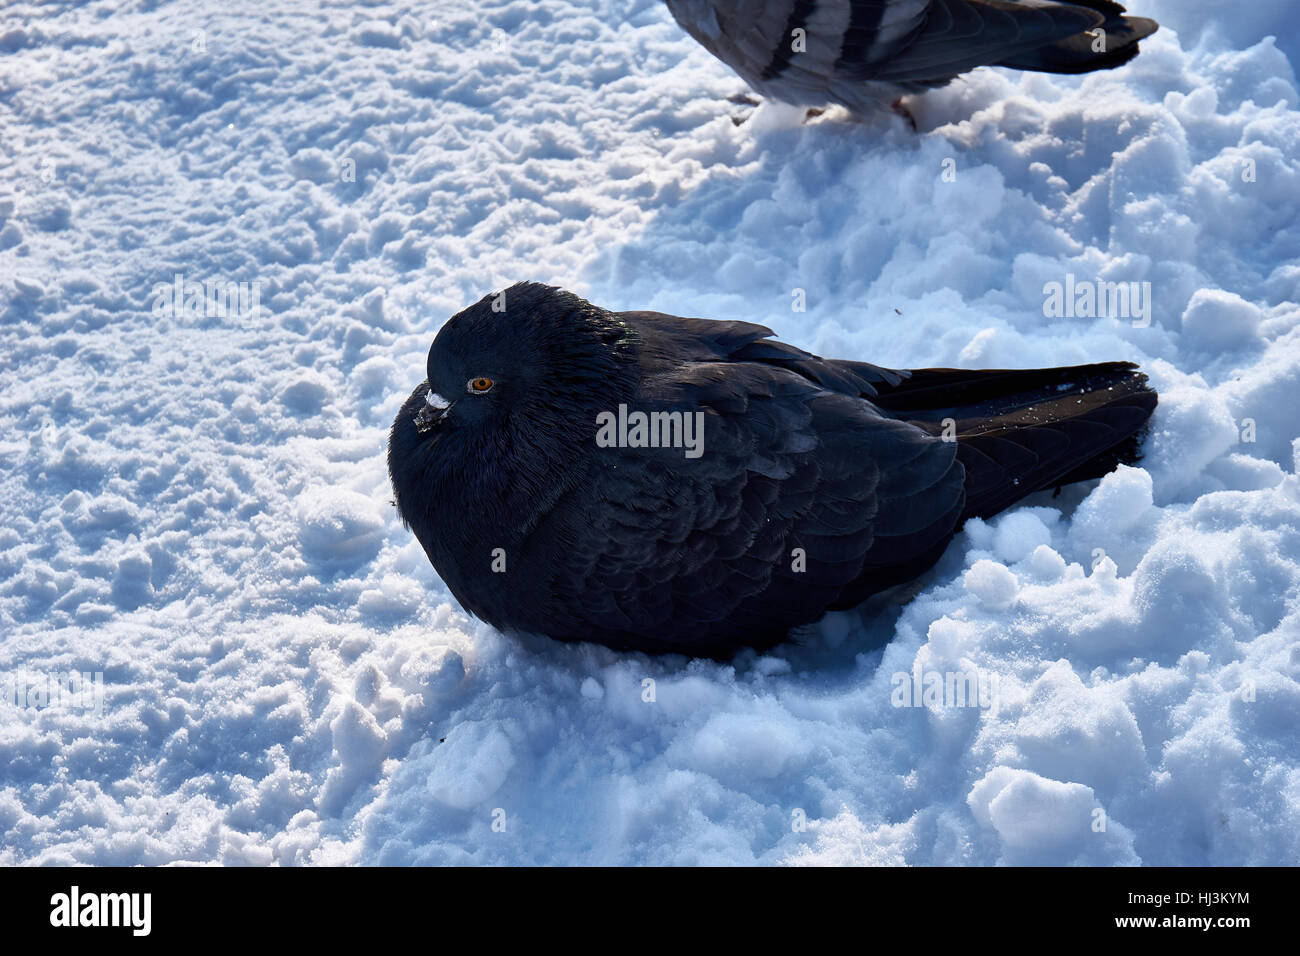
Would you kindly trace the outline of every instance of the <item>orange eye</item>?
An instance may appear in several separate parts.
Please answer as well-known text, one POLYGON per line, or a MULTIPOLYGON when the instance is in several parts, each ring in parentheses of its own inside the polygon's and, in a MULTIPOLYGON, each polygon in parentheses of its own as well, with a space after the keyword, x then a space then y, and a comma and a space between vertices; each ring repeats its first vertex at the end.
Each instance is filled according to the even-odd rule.
POLYGON ((470 380, 467 384, 467 390, 473 393, 482 393, 491 389, 494 383, 492 379, 485 377, 477 377, 470 380))

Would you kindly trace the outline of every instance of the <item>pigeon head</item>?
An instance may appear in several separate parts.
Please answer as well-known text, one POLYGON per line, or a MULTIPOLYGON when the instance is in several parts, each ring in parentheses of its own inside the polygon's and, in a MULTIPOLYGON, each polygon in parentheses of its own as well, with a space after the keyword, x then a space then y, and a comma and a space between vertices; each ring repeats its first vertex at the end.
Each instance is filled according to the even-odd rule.
POLYGON ((437 334, 428 354, 425 402, 415 417, 418 431, 428 435, 443 427, 478 427, 509 428, 525 422, 531 427, 542 427, 549 422, 573 428, 571 416, 594 404, 606 407, 633 348, 632 332, 617 317, 568 292, 536 283, 518 283, 501 292, 490 294, 451 318, 437 334))
POLYGON ((486 534, 499 541, 502 527, 526 527, 529 517, 564 493, 583 459, 593 453, 597 414, 629 399, 639 376, 636 333, 617 316, 559 289, 535 283, 520 283, 486 297, 452 317, 436 335, 427 359, 426 376, 400 409, 389 436, 389 469, 400 514, 443 574, 450 559, 438 544, 486 534))

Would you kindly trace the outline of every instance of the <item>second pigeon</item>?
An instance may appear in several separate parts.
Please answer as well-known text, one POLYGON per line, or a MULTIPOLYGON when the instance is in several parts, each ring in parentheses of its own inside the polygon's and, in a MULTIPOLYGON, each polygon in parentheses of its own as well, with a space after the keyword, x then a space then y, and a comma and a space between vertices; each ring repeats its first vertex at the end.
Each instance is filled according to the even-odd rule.
POLYGON ((1117 67, 1138 55, 1138 41, 1158 30, 1154 19, 1125 16, 1125 8, 1109 0, 1021 0, 1012 3, 1001 0, 665 0, 674 18, 699 43, 739 74, 757 93, 783 102, 815 108, 837 103, 860 115, 890 105, 906 94, 942 86, 963 73, 987 65, 1050 73, 1076 74, 1117 67))

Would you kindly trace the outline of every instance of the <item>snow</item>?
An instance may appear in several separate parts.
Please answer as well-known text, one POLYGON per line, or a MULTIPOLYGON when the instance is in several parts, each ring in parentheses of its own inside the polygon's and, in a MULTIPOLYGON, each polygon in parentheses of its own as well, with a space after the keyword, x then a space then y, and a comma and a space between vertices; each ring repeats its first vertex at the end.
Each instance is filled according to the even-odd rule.
MULTIPOLYGON (((1007 611, 1015 602, 1019 588, 1017 576, 1003 564, 987 559, 978 559, 966 573, 963 580, 966 590, 976 597, 983 606, 993 611, 1007 611)), ((1038 545, 1045 549, 1047 545, 1038 545)))
POLYGON ((196 3, 10 7, 0 82, 6 149, 0 176, 0 863, 356 863, 1219 864, 1300 863, 1300 265, 1300 42, 1288 4, 1132 0, 1163 26, 1125 69, 1073 79, 983 69, 916 102, 919 136, 889 115, 855 122, 836 110, 806 124, 798 109, 728 103, 742 83, 678 30, 657 0, 270 6, 240 0, 215 10, 196 3), (520 278, 556 283, 606 306, 761 321, 801 348, 893 366, 1037 366, 1120 359, 1141 362, 1162 396, 1141 463, 966 527, 935 570, 899 598, 831 615, 786 647, 720 664, 505 637, 461 613, 392 509, 384 459, 387 424, 416 382, 438 325, 462 306, 520 278), (1130 310, 1046 308, 1046 285, 1124 283, 1130 310), (103 676, 103 705, 39 690, 72 673, 103 676), (968 678, 979 691, 959 707, 946 695, 968 678))

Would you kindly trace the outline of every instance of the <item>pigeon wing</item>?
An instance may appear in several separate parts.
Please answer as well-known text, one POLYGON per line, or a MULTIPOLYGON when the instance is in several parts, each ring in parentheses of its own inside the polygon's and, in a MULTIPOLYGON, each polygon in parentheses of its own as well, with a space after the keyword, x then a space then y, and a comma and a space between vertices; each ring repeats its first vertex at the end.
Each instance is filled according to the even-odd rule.
POLYGON ((818 619, 827 608, 893 583, 895 570, 932 555, 947 542, 962 512, 963 472, 953 446, 909 424, 886 417, 863 399, 826 388, 782 363, 744 360, 689 362, 647 377, 632 410, 700 412, 705 422, 702 455, 688 459, 682 448, 601 448, 586 478, 549 520, 564 523, 545 530, 566 543, 551 568, 549 633, 578 639, 591 632, 623 636, 626 643, 696 654, 726 654, 739 644, 777 643, 793 625, 818 619))
MULTIPOLYGON (((1105 23, 1106 16, 1087 7, 1036 0, 1005 2, 1001 0, 930 0, 907 32, 894 34, 888 42, 847 44, 836 66, 838 78, 851 81, 872 80, 899 84, 940 82, 983 65, 993 65, 1077 35, 1105 23)), ((868 0, 834 0, 867 7, 876 5, 868 0)))
MULTIPOLYGON (((1115 41, 1127 43, 1155 30, 1154 22, 1120 17, 1124 8, 1107 0, 1082 0, 1079 5, 1045 0, 665 0, 677 22, 707 49, 738 72, 751 86, 780 94, 782 87, 764 87, 779 76, 783 87, 818 93, 867 80, 903 85, 934 85, 982 65, 1006 63, 1033 69, 1051 68, 1036 51, 1079 42, 1080 35, 1104 23, 1115 33, 1115 41)), ((1100 60, 1087 49, 1073 53, 1084 69, 1100 60)))

